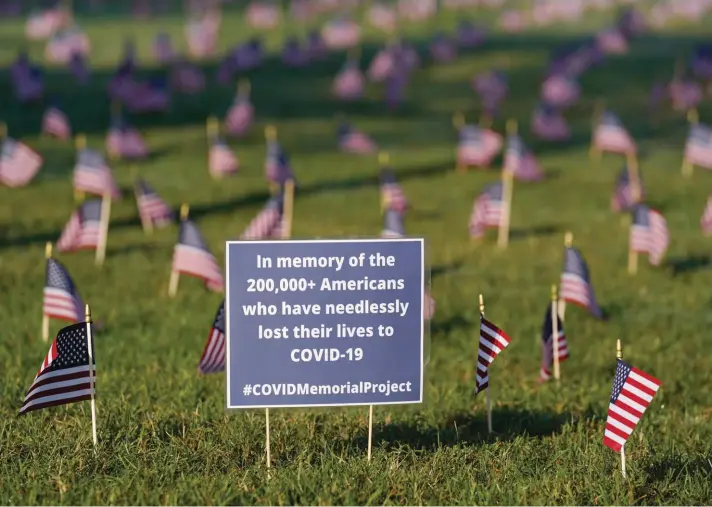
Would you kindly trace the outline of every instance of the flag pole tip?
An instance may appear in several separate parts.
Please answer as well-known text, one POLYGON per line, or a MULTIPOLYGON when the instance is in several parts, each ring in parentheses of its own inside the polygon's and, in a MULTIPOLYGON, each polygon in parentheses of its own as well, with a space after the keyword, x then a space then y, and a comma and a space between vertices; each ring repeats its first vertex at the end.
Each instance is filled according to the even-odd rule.
POLYGON ((573 235, 571 232, 567 232, 565 235, 564 242, 565 246, 569 248, 572 246, 573 240, 573 235))
POLYGON ((85 304, 85 321, 87 322, 91 322, 91 314, 89 304, 85 304))
POLYGON ((378 160, 381 165, 384 165, 389 163, 390 159, 388 152, 383 151, 378 153, 378 160))
POLYGON ((52 251, 53 247, 51 242, 46 242, 45 249, 45 255, 46 259, 48 259, 52 257, 52 251))
POLYGON ((189 204, 185 203, 184 202, 181 206, 180 211, 180 216, 181 220, 186 220, 188 216, 189 212, 189 204))
POLYGON ((557 293, 557 288, 556 284, 552 284, 551 289, 551 294, 553 302, 558 300, 557 293))
POLYGON ((508 119, 506 126, 506 130, 508 134, 513 135, 517 133, 518 128, 518 124, 516 120, 512 119, 510 119, 509 121, 508 119))
POLYGON ((265 134, 266 138, 271 140, 276 138, 277 130, 276 132, 276 127, 272 125, 268 125, 265 129, 265 134))
POLYGON ((484 302, 483 295, 481 294, 479 294, 479 307, 480 313, 484 313, 484 302))
POLYGON ((622 357, 622 351, 621 340, 619 339, 617 339, 616 348, 616 352, 617 358, 621 359, 622 357))

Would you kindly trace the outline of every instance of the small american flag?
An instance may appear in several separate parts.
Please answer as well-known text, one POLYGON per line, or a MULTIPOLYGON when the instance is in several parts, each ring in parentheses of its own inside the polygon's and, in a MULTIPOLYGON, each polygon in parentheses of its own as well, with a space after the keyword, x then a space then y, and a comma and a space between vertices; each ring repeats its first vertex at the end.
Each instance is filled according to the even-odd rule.
POLYGON ((572 303, 587 309, 594 317, 601 319, 603 315, 597 303, 594 291, 590 279, 588 267, 580 251, 573 247, 565 247, 564 252, 564 263, 560 283, 559 293, 562 300, 568 302, 572 303))
POLYGON ((483 391, 488 388, 489 372, 489 368, 494 360, 510 343, 510 338, 503 331, 481 316, 481 322, 477 364, 475 394, 483 391))
POLYGON ((342 123, 338 129, 338 140, 339 148, 345 152, 359 154, 370 154, 375 152, 378 148, 376 144, 368 135, 346 123, 342 123))
POLYGON ((624 154, 636 153, 636 144, 621 122, 617 115, 609 111, 605 111, 598 122, 593 134, 593 143, 595 147, 602 151, 624 154))
POLYGON ((173 89, 179 93, 188 94, 196 94, 201 92, 205 89, 206 80, 205 76, 201 69, 185 60, 175 62, 171 72, 171 85, 173 89))
POLYGON ((698 123, 692 125, 686 142, 684 156, 685 160, 691 164, 709 169, 712 169, 712 128, 703 124, 698 123))
POLYGON ((223 301, 219 307, 215 317, 205 346, 199 362, 198 369, 200 373, 205 374, 221 372, 225 370, 225 357, 226 353, 225 334, 225 301, 223 301))
POLYGON ((68 66, 71 73, 74 77, 78 85, 83 86, 88 84, 91 74, 89 67, 87 64, 86 57, 79 53, 76 52, 71 55, 68 66))
POLYGON ((106 150, 120 158, 131 159, 142 159, 148 156, 149 151, 141 134, 135 127, 130 126, 119 113, 112 118, 112 123, 106 138, 106 150))
POLYGON ((43 160, 41 156, 23 143, 14 139, 8 137, 3 140, 2 147, 0 154, 0 183, 10 187, 21 187, 27 185, 35 176, 42 166, 43 160))
POLYGON ((238 171, 239 167, 239 160, 230 149, 226 142, 219 136, 215 136, 212 141, 209 151, 208 158, 209 172, 214 176, 219 176, 232 174, 238 171))
POLYGON ((217 35, 205 21, 205 19, 194 19, 189 22, 186 27, 186 35, 189 51, 191 55, 197 58, 205 58, 213 54, 215 50, 217 35))
POLYGON ((273 2, 263 1, 253 1, 248 4, 245 12, 245 16, 252 28, 265 29, 272 29, 277 27, 281 18, 281 11, 273 2))
POLYGON ((472 49, 481 46, 485 41, 486 34, 484 29, 477 26, 467 20, 463 20, 458 24, 456 38, 457 36, 457 42, 460 47, 472 49))
POLYGON ((56 31, 62 28, 71 18, 71 14, 65 9, 59 6, 53 8, 34 11, 29 17, 25 26, 25 30, 27 37, 31 40, 40 40, 48 38, 53 35, 56 31))
POLYGON ((170 104, 170 94, 169 96, 166 80, 162 78, 159 78, 147 83, 140 83, 134 82, 130 94, 126 97, 124 101, 128 109, 132 112, 138 113, 159 112, 166 111, 170 104))
POLYGON ((494 102, 499 102, 506 97, 508 90, 508 85, 507 76, 505 72, 501 70, 495 70, 475 76, 472 82, 473 89, 478 93, 483 100, 494 102))
POLYGON ((431 57, 435 62, 444 63, 449 62, 455 59, 457 55, 457 46, 454 40, 451 39, 443 33, 438 33, 430 44, 429 49, 431 57))
POLYGON ((390 48, 383 48, 375 55, 370 64, 367 71, 369 79, 373 82, 381 82, 388 78, 392 72, 395 66, 395 59, 393 50, 390 48))
POLYGON ((161 33, 156 36, 153 45, 153 52, 154 56, 159 63, 164 64, 172 62, 176 56, 170 35, 166 33, 161 33))
POLYGON ((42 69, 36 66, 29 66, 24 70, 19 70, 12 75, 13 79, 12 81, 15 97, 22 103, 30 102, 39 100, 44 95, 44 82, 42 69))
POLYGON ((398 183, 394 171, 388 168, 382 168, 380 174, 380 186, 381 200, 383 208, 388 210, 392 210, 400 214, 405 212, 409 205, 408 201, 402 188, 398 183))
POLYGON ((242 136, 247 132, 252 124, 254 116, 254 108, 250 101, 249 93, 239 89, 233 103, 226 115, 225 122, 225 127, 228 134, 236 136, 242 136))
POLYGON ((655 394, 663 383, 654 377, 628 364, 621 359, 617 359, 616 371, 611 393, 603 441, 604 445, 619 453, 642 417, 645 411, 652 401, 655 394))
POLYGON ((384 216, 384 225, 381 234, 381 238, 401 238, 405 236, 405 230, 403 220, 403 214, 391 209, 386 209, 384 216))
POLYGON ((95 379, 96 375, 93 348, 89 335, 89 323, 81 322, 61 329, 53 342, 35 378, 26 395, 20 411, 20 415, 39 409, 91 399, 95 394, 95 379))
POLYGON ((172 264, 172 271, 202 279, 209 290, 216 292, 222 292, 224 288, 223 272, 218 265, 215 258, 209 250, 197 226, 191 220, 183 220, 180 225, 179 241, 175 246, 172 264))
POLYGON ((396 27, 398 15, 395 9, 382 2, 374 2, 368 10, 368 19, 371 25, 383 31, 392 32, 396 27))
POLYGON ((535 109, 532 117, 531 128, 533 134, 543 140, 550 141, 563 141, 570 138, 571 132, 564 116, 547 104, 541 104, 535 109))
POLYGON ((504 204, 503 197, 503 186, 502 182, 497 182, 487 186, 481 194, 475 200, 469 222, 469 227, 470 237, 479 238, 483 236, 487 228, 497 228, 500 226, 504 204))
POLYGON ((644 190, 640 174, 638 174, 638 180, 635 185, 631 184, 629 167, 627 165, 622 168, 617 181, 615 191, 611 201, 612 210, 618 212, 629 210, 644 199, 644 190))
POLYGON ((302 48, 298 39, 293 37, 286 41, 282 53, 282 60, 285 65, 291 67, 301 67, 307 65, 309 62, 309 53, 306 48, 302 48))
POLYGON ((553 74, 544 81, 541 88, 541 99, 552 106, 558 108, 567 108, 575 104, 579 99, 581 94, 581 90, 580 86, 573 77, 563 74, 553 74))
POLYGON ((46 268, 46 279, 43 296, 43 315, 51 318, 76 322, 81 321, 84 317, 84 305, 77 289, 71 277, 66 269, 60 262, 53 258, 48 258, 46 268))
POLYGON ((489 165, 494 157, 499 153, 503 145, 502 137, 497 133, 489 129, 484 129, 478 126, 472 125, 465 125, 459 129, 459 140, 457 148, 457 161, 466 166, 480 166, 484 167, 489 165))
POLYGON ((87 35, 76 27, 69 29, 55 34, 48 43, 45 50, 45 55, 48 61, 55 63, 61 63, 65 64, 70 62, 72 55, 77 54, 84 56, 88 55, 90 50, 90 43, 87 35))
POLYGON ((345 17, 340 17, 325 24, 322 30, 322 36, 325 43, 328 48, 334 50, 340 50, 350 48, 358 45, 361 35, 361 30, 359 24, 345 17))
POLYGON ((61 252, 70 252, 82 249, 95 249, 98 245, 101 232, 101 213, 102 201, 98 199, 86 201, 73 213, 63 231, 57 243, 57 249, 61 252))
POLYGON ((648 254, 649 260, 652 265, 659 265, 669 245, 669 233, 666 221, 660 213, 643 204, 637 204, 633 210, 633 219, 630 230, 630 249, 635 252, 648 254))
POLYGON ((135 194, 138 211, 142 222, 150 222, 155 227, 162 227, 172 222, 174 218, 174 214, 171 208, 164 202, 153 188, 142 179, 137 179, 135 183, 135 194))
POLYGON ((264 207, 249 224, 240 237, 240 239, 247 240, 282 239, 283 205, 283 195, 278 195, 271 198, 264 207))
POLYGON ((701 86, 696 82, 685 79, 679 79, 677 78, 670 83, 668 89, 674 110, 684 112, 697 107, 703 98, 704 93, 701 86))
POLYGON ((510 33, 517 33, 522 31, 528 24, 528 16, 524 11, 509 9, 502 12, 498 19, 498 25, 501 26, 504 31, 510 33))
POLYGON ((86 192, 95 195, 102 196, 108 192, 113 199, 118 199, 121 195, 112 173, 101 154, 96 151, 89 149, 82 149, 78 151, 77 165, 75 165, 73 177, 73 186, 75 190, 86 192))
POLYGON ((437 0, 398 0, 397 5, 400 16, 410 21, 424 21, 437 13, 437 0))
POLYGON ((613 54, 618 55, 628 53, 628 42, 624 34, 616 27, 611 27, 599 32, 596 37, 596 45, 604 54, 613 54))
POLYGON ((307 48, 310 60, 320 60, 324 58, 327 54, 327 48, 325 43, 319 31, 314 30, 309 33, 307 37, 307 48))
POLYGON ((712 235, 712 195, 708 200, 700 221, 703 232, 708 235, 712 235))
POLYGON ((365 84, 365 78, 359 67, 358 61, 354 59, 349 58, 340 72, 336 76, 333 83, 332 90, 335 97, 345 101, 352 101, 360 99, 363 95, 365 84))
MULTIPOLYGON (((552 303, 548 304, 542 330, 542 358, 539 378, 541 382, 548 381, 551 377, 551 368, 554 359, 553 338, 552 303)), ((562 362, 569 357, 566 339, 563 324, 557 312, 557 335, 556 344, 558 351, 559 362, 562 362)))
POLYGON ((511 173, 516 178, 523 181, 537 181, 544 178, 544 174, 534 155, 525 145, 520 136, 516 134, 512 134, 507 137, 507 146, 504 158, 504 170, 511 173))
POLYGON ((284 151, 278 141, 271 139, 268 143, 266 160, 265 165, 265 170, 267 181, 281 185, 291 178, 294 182, 294 178, 288 156, 284 151))

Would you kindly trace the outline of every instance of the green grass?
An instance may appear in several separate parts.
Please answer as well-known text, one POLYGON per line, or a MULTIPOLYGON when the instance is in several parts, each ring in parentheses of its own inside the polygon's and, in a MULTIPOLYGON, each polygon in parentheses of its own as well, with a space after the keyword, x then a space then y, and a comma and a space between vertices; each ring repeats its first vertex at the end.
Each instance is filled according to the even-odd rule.
MULTIPOLYGON (((45 154, 45 167, 31 187, 0 190, 0 503, 13 504, 705 504, 712 496, 709 444, 712 434, 710 338, 710 239, 701 236, 698 223, 712 177, 699 169, 691 180, 683 180, 679 171, 685 119, 666 112, 654 127, 645 109, 651 80, 670 76, 676 55, 687 52, 700 36, 691 26, 638 40, 631 55, 612 59, 583 77, 586 100, 570 114, 575 139, 559 147, 532 141, 527 122, 547 51, 582 34, 571 27, 509 37, 495 33, 485 48, 450 65, 417 72, 404 111, 394 116, 382 112, 378 87, 371 87, 364 102, 345 108, 351 119, 389 149, 403 187, 416 208, 406 219, 408 233, 426 238, 438 311, 432 325, 425 404, 375 409, 373 462, 366 463, 367 408, 271 411, 273 469, 269 477, 265 468, 263 411, 225 412, 225 376, 198 377, 195 368, 220 295, 206 294, 198 282, 183 279, 176 300, 166 296, 175 227, 144 237, 131 197, 113 206, 106 265, 97 270, 89 252, 60 256, 106 329, 96 336, 99 448, 92 452, 89 404, 64 406, 17 418, 15 414, 47 349, 40 336, 45 241, 55 241, 74 207, 71 185, 74 148, 37 136, 43 106, 20 107, 7 100, 0 101, 0 114, 11 132, 45 154), (454 109, 476 110, 467 79, 506 55, 511 55, 511 91, 503 116, 516 117, 551 178, 542 184, 515 185, 511 242, 506 252, 496 250, 493 235, 473 249, 466 231, 472 200, 485 184, 497 179, 496 171, 455 174, 450 116, 454 109), (627 230, 620 216, 609 212, 609 200, 621 161, 611 155, 596 166, 586 158, 591 104, 600 95, 619 112, 645 152, 641 164, 649 199, 665 213, 673 237, 665 265, 654 270, 643 263, 636 277, 626 275, 627 230), (560 276, 563 235, 569 229, 588 261, 599 300, 612 318, 600 323, 573 307, 566 314, 571 357, 562 367, 562 384, 536 385, 540 356, 539 331, 551 284, 560 276), (663 386, 627 445, 628 480, 621 479, 618 456, 601 444, 614 367, 616 338, 622 340, 626 359, 663 380, 663 386), (487 436, 483 398, 471 396, 477 348, 477 293, 484 293, 488 316, 510 334, 513 342, 491 370, 495 435, 487 436)), ((251 76, 260 123, 276 122, 303 188, 295 203, 295 238, 371 236, 380 232, 375 160, 342 155, 334 149, 333 113, 341 109, 328 98, 331 78, 344 59, 340 55, 305 71, 286 71, 274 60, 251 76)), ((216 184, 207 174, 203 121, 208 113, 222 113, 233 93, 231 87, 180 100, 170 115, 137 119, 157 155, 139 170, 171 204, 189 200, 195 218, 216 256, 223 259, 225 240, 236 238, 266 199, 261 124, 249 138, 233 144, 244 166, 239 176, 216 184)), ((146 62, 153 33, 162 28, 183 40, 179 17, 139 24, 109 15, 84 23, 94 45, 95 81, 90 90, 74 93, 73 81, 59 70, 50 72, 47 89, 59 92, 77 130, 88 132, 90 146, 102 147, 109 112, 104 90, 109 70, 121 53, 122 37, 133 33, 146 62)), ((3 63, 24 43, 20 23, 0 24, 3 63)), ((247 34, 233 13, 224 18, 222 47, 235 41, 235 32, 247 34)), ((130 185, 129 166, 119 163, 114 170, 122 186, 130 185)), ((0 75, 0 97, 10 93, 7 74, 0 75)), ((700 111, 703 121, 712 115, 709 101, 700 111)), ((588 29, 605 20, 593 15, 588 29)), ((423 35, 412 27, 409 37, 423 35)))

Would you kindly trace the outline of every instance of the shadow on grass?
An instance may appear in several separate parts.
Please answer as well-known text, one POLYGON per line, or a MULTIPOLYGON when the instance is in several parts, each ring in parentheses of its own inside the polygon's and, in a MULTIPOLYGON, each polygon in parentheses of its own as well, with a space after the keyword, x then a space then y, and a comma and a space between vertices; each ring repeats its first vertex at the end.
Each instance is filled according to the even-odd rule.
POLYGON ((526 229, 517 229, 515 228, 510 231, 510 239, 515 240, 552 236, 552 235, 559 234, 565 229, 560 225, 548 224, 550 225, 541 225, 526 229))
MULTIPOLYGON (((490 435, 487 428, 486 414, 483 410, 477 414, 467 414, 461 413, 452 415, 447 418, 447 424, 436 427, 428 423, 388 424, 376 422, 373 429, 373 446, 390 450, 406 447, 416 450, 431 450, 465 444, 475 444, 494 441, 510 441, 522 436, 545 437, 559 432, 563 425, 571 421, 571 413, 555 413, 494 407, 492 413, 492 424, 495 431, 490 435)), ((355 445, 363 449, 367 449, 367 435, 355 438, 355 445)))
POLYGON ((708 255, 691 255, 685 257, 671 258, 665 264, 671 268, 673 277, 674 277, 703 270, 712 266, 712 258, 708 255))

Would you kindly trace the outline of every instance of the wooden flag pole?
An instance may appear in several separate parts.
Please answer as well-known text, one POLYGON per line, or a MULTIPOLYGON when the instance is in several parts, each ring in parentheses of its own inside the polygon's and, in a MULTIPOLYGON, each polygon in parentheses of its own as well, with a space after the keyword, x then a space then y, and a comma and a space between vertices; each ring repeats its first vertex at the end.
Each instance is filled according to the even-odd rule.
POLYGON ((95 375, 94 368, 94 359, 92 330, 91 323, 92 323, 89 305, 85 305, 85 319, 87 335, 87 339, 89 363, 90 396, 92 424, 92 433, 95 452, 98 442, 97 435, 96 412, 96 407, 94 389, 95 385, 94 380, 95 375))
POLYGON ((596 146, 595 141, 595 132, 597 125, 597 123, 603 111, 603 101, 598 99, 595 103, 591 121, 592 127, 591 140, 589 152, 589 158, 598 162, 602 159, 602 151, 596 146))
MULTIPOLYGON (((49 337, 49 331, 50 317, 44 313, 43 309, 42 328, 42 338, 44 342, 47 342, 49 337)), ((52 243, 47 241, 45 249, 45 257, 48 261, 52 256, 52 243)))
MULTIPOLYGON (((626 476, 626 459, 625 454, 624 443, 621 447, 621 454, 620 452, 621 460, 621 467, 622 475, 625 480, 626 476)), ((618 338, 616 346, 616 356, 618 359, 622 359, 622 351, 621 342, 618 338)))
POLYGON ((554 377, 557 382, 560 380, 560 364, 558 344, 558 337, 559 331, 557 310, 559 301, 557 291, 557 287, 554 283, 551 288, 551 310, 552 332, 552 340, 553 362, 554 377))
POLYGON ((372 447, 373 425, 373 405, 369 405, 368 431, 368 436, 367 459, 370 464, 372 456, 372 447))
MULTIPOLYGON (((629 238, 628 261, 628 265, 627 269, 629 274, 633 275, 637 273, 638 265, 638 252, 632 248, 632 243, 630 240, 630 232, 629 234, 629 238)), ((633 228, 633 221, 631 221, 630 227, 633 228)))
MULTIPOLYGON (((267 142, 274 141, 277 139, 277 131, 275 125, 269 125, 265 127, 265 137, 267 142)), ((279 191, 279 185, 275 182, 270 181, 269 184, 270 193, 275 196, 279 191)))
MULTIPOLYGON (((492 424, 491 401, 491 397, 490 393, 491 381, 488 381, 488 386, 486 392, 486 399, 487 421, 488 433, 491 434, 493 430, 492 429, 492 424)), ((479 310, 481 315, 481 319, 484 319, 485 315, 485 308, 483 296, 482 294, 479 294, 479 310)))
POLYGON ((96 250, 95 261, 96 265, 102 266, 105 259, 106 247, 108 236, 108 231, 110 219, 111 205, 111 194, 107 192, 103 196, 101 205, 100 226, 100 233, 96 250))
MULTIPOLYGON (((139 216, 144 233, 148 235, 152 235, 154 228, 152 219, 149 217, 145 217, 139 212, 139 216)), ((137 165, 133 164, 130 169, 134 187, 134 192, 135 198, 138 204, 139 197, 138 186, 138 170, 137 165)))
POLYGON ((500 216, 500 221, 498 231, 498 239, 497 244, 500 249, 505 249, 508 245, 510 226, 510 221, 513 187, 513 174, 509 171, 503 170, 502 174, 503 190, 503 198, 505 202, 503 210, 500 216))
MULTIPOLYGON (((453 116, 452 123, 454 128, 459 132, 465 125, 465 118, 463 112, 456 112, 453 116)), ((465 173, 467 170, 467 166, 459 160, 457 153, 457 146, 456 149, 456 171, 460 173, 465 173)))
POLYGON ((209 116, 206 121, 206 135, 208 142, 208 166, 210 174, 212 179, 216 180, 220 179, 222 175, 218 173, 213 172, 210 167, 210 159, 211 143, 216 139, 219 134, 219 122, 216 116, 209 116))
POLYGON ((635 205, 640 201, 642 194, 642 190, 641 186, 637 155, 635 153, 627 154, 627 169, 632 192, 632 200, 635 205))
POLYGON ((268 471, 271 467, 271 457, 270 434, 270 425, 269 408, 265 408, 266 428, 266 463, 268 471))
POLYGON ((291 237, 293 218, 294 185, 294 181, 290 179, 285 182, 284 189, 283 214, 282 225, 282 239, 289 240, 291 237))
MULTIPOLYGON (((390 157, 388 152, 382 151, 378 155, 378 161, 381 168, 385 167, 390 161, 390 157)), ((381 192, 380 206, 381 210, 381 214, 383 214, 389 205, 389 203, 386 196, 381 192)))
MULTIPOLYGON (((170 278, 168 291, 169 297, 173 298, 177 293, 178 285, 180 277, 180 273, 177 271, 172 269, 170 278)), ((189 205, 186 203, 182 203, 180 211, 180 218, 181 222, 187 220, 189 212, 189 205)))
MULTIPOLYGON (((683 177, 688 178, 692 176, 694 169, 694 164, 688 160, 686 156, 683 155, 681 170, 683 177)), ((687 112, 687 119, 690 124, 693 125, 697 124, 699 121, 699 114, 697 110, 693 108, 687 112)))
MULTIPOLYGON (((558 310, 559 316, 563 324, 565 320, 566 306, 566 301, 560 298, 558 304, 558 310)), ((569 231, 565 232, 564 242, 565 248, 571 248, 573 244, 573 234, 569 231)))
MULTIPOLYGON (((75 144, 77 152, 78 151, 86 149, 87 143, 86 136, 83 134, 78 134, 75 139, 75 144)), ((79 203, 83 202, 85 198, 85 192, 81 190, 75 189, 74 194, 75 201, 79 203)))

